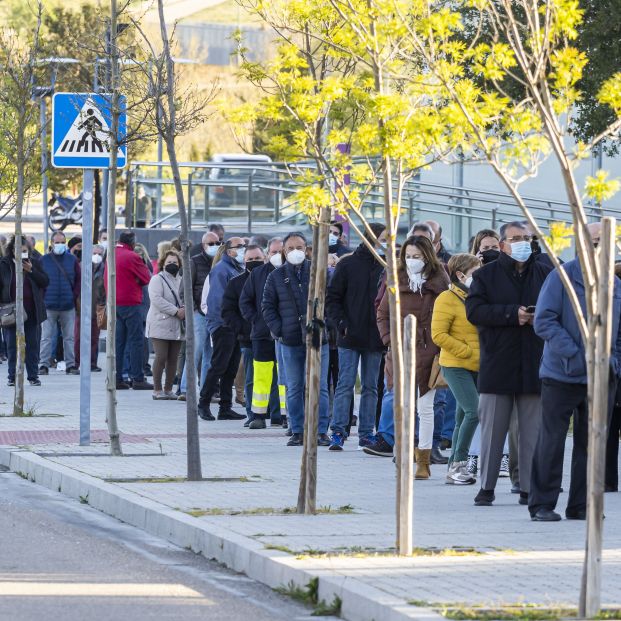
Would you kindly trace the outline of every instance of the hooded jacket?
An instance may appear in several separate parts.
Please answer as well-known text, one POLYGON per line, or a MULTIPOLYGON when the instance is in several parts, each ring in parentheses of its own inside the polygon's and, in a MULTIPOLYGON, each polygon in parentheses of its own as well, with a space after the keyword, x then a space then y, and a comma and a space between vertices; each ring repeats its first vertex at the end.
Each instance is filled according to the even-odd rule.
POLYGON ((209 274, 209 282, 210 284, 206 302, 207 306, 207 329, 211 335, 219 328, 223 327, 225 323, 222 317, 222 302, 225 289, 229 281, 236 276, 242 273, 244 269, 237 261, 225 253, 215 267, 212 268, 209 274))
POLYGON ((272 340, 270 330, 265 321, 262 310, 262 302, 263 294, 268 276, 276 269, 269 261, 264 265, 253 270, 250 274, 243 288, 239 301, 240 310, 244 319, 251 324, 251 329, 250 338, 253 340, 272 340))

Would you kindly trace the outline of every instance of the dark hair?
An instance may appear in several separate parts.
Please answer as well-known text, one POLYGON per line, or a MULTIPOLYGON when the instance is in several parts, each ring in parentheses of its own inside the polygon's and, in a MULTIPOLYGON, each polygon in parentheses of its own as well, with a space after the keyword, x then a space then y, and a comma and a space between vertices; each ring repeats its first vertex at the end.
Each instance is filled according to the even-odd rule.
MULTIPOLYGON (((15 258, 15 251, 14 253, 15 245, 15 235, 11 235, 7 244, 6 249, 6 256, 15 258)), ((24 245, 28 246, 27 241, 25 236, 22 236, 22 246, 24 245)))
POLYGON ((71 249, 78 244, 82 243, 82 241, 83 241, 81 236, 76 235, 69 240, 67 245, 69 249, 71 249))
POLYGON ((340 237, 343 233, 343 226, 342 222, 338 221, 332 221, 330 224, 330 226, 332 226, 336 227, 339 231, 339 235, 340 237))
POLYGON ((517 228, 521 230, 527 230, 527 226, 521 221, 514 221, 512 222, 506 223, 501 226, 499 230, 500 236, 500 240, 503 241, 506 239, 506 230, 509 228, 517 228))
POLYGON ((175 250, 171 249, 165 252, 158 260, 158 272, 164 271, 164 264, 166 260, 169 256, 173 256, 177 259, 180 269, 182 265, 181 257, 179 253, 175 250))
POLYGON ((213 223, 208 226, 208 231, 211 232, 216 233, 219 237, 223 237, 225 233, 225 229, 224 228, 221 224, 213 223))
POLYGON ((423 231, 429 234, 431 238, 434 238, 434 233, 431 227, 427 224, 423 222, 415 222, 409 232, 409 237, 415 236, 415 231, 423 231))
POLYGON ((368 226, 374 234, 375 240, 371 235, 368 230, 365 230, 364 237, 368 242, 372 244, 376 242, 377 238, 383 233, 386 228, 385 224, 376 222, 371 222, 368 226))
POLYGON ((246 246, 245 251, 246 252, 257 249, 261 250, 262 253, 265 254, 263 247, 257 244, 250 244, 246 246))
POLYGON ((62 235, 63 238, 66 242, 66 235, 61 231, 57 231, 53 233, 50 239, 52 242, 53 243, 54 238, 59 235, 62 235))
POLYGON ((119 238, 120 243, 129 245, 133 246, 135 243, 135 233, 130 230, 125 230, 120 233, 119 238))
POLYGON ((433 277, 444 269, 438 259, 431 241, 425 236, 411 236, 404 242, 400 252, 399 261, 400 267, 407 275, 407 269, 405 259, 406 250, 409 245, 415 245, 421 252, 426 265, 423 274, 426 279, 433 277))
POLYGON ((289 239, 295 237, 301 238, 304 242, 305 245, 308 246, 308 243, 306 238, 304 234, 300 232, 290 232, 284 237, 283 242, 283 247, 289 239))
POLYGON ((259 246, 263 248, 267 248, 268 241, 267 237, 266 237, 262 235, 253 235, 250 239, 250 244, 259 246))
POLYGON ((482 240, 486 237, 492 237, 498 240, 500 239, 499 235, 495 230, 489 229, 482 229, 476 233, 472 244, 471 253, 472 254, 476 255, 479 251, 482 240))

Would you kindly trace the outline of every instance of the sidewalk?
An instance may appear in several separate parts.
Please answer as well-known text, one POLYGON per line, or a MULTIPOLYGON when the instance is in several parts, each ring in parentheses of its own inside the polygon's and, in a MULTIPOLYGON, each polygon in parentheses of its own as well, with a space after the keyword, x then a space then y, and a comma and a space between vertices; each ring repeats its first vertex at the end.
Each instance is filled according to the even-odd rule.
MULTIPOLYGON (((40 388, 27 386, 27 402, 37 414, 31 418, 0 418, 0 462, 45 485, 86 501, 102 510, 179 543, 188 538, 192 547, 274 587, 293 581, 301 585, 318 575, 320 597, 330 602, 336 593, 343 601, 342 616, 351 620, 438 619, 425 603, 458 605, 529 604, 575 606, 578 601, 585 535, 585 522, 533 523, 510 490, 509 479, 500 479, 494 508, 473 507, 477 486, 457 487, 444 485, 445 466, 432 466, 432 480, 415 483, 414 544, 421 554, 404 560, 394 556, 394 466, 390 459, 372 458, 357 450, 357 440, 354 436, 341 454, 320 449, 318 461, 318 505, 324 513, 313 517, 287 513, 296 505, 301 449, 285 446, 286 439, 280 427, 250 432, 236 422, 200 422, 204 482, 180 482, 185 474, 185 403, 152 401, 149 392, 120 391, 118 413, 125 457, 113 458, 108 455, 103 377, 95 373, 92 400, 93 443, 89 448, 77 446, 79 378, 51 372, 40 388), (431 550, 458 550, 430 556, 431 550)), ((621 534, 617 526, 621 517, 621 495, 607 494, 606 504, 603 600, 607 606, 621 606, 621 534)), ((4 386, 5 365, 1 365, 0 414, 8 414, 12 392, 4 386)), ((559 506, 562 513, 567 496, 563 493, 559 506)))

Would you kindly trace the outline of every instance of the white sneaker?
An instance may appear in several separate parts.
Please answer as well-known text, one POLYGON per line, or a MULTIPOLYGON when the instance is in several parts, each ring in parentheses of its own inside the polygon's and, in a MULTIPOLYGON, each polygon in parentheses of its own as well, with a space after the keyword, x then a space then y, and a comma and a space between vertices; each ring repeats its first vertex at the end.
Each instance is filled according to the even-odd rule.
POLYGON ((467 462, 467 472, 473 476, 476 476, 478 471, 478 455, 469 455, 467 462))
POLYGON ((446 478, 446 484, 457 485, 470 485, 475 483, 476 479, 466 471, 467 465, 466 460, 461 462, 453 462, 450 466, 446 478))
POLYGON ((499 473, 499 477, 503 477, 506 478, 510 476, 509 465, 509 455, 507 454, 503 454, 500 467, 499 473))

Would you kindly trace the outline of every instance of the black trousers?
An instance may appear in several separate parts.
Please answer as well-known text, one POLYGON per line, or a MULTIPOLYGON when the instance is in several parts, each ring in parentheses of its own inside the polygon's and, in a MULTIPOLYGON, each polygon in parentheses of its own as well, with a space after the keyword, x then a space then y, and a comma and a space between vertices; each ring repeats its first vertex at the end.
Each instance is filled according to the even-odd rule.
POLYGON ((200 393, 199 405, 205 408, 209 406, 212 397, 220 385, 220 411, 230 409, 232 405, 232 389, 239 366, 241 354, 239 343, 235 334, 230 328, 223 326, 214 331, 211 336, 213 345, 211 363, 200 393))
POLYGON ((606 452, 606 462, 605 481, 606 489, 610 491, 618 491, 618 465, 619 445, 621 426, 621 381, 617 385, 615 402, 609 422, 609 428, 606 452))
POLYGON ((588 427, 587 384, 571 384, 543 378, 541 395, 542 409, 542 422, 533 460, 529 498, 529 510, 532 515, 542 508, 555 509, 561 489, 565 443, 571 417, 573 416, 573 446, 569 495, 566 512, 573 513, 586 509, 586 482, 588 427))

